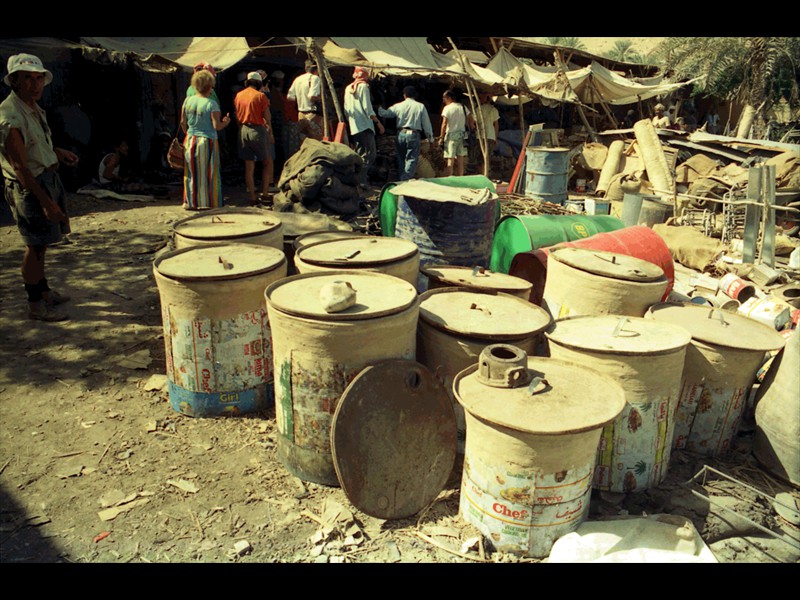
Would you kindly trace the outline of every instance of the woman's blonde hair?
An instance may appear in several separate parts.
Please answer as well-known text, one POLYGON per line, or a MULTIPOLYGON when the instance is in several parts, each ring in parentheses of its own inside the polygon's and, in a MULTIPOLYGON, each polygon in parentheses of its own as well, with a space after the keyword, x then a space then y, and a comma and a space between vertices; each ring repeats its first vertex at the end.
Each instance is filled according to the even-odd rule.
POLYGON ((213 75, 207 70, 203 69, 194 73, 191 80, 191 84, 197 92, 204 95, 210 92, 214 85, 215 79, 213 75))

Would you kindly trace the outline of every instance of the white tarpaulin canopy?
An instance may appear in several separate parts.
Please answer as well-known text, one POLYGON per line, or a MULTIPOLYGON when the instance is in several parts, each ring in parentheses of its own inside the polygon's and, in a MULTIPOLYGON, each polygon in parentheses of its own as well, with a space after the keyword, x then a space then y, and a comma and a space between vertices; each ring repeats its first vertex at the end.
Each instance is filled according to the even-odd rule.
POLYGON ((330 63, 336 65, 358 65, 369 66, 394 75, 430 74, 435 73, 458 75, 463 73, 453 59, 435 52, 430 48, 425 37, 334 37, 323 40, 318 40, 324 57, 330 63))
POLYGON ((173 70, 177 67, 191 70, 194 65, 200 62, 209 62, 218 71, 228 68, 245 58, 251 52, 245 37, 87 37, 81 39, 82 44, 91 48, 84 48, 84 53, 91 56, 93 50, 98 53, 106 53, 111 61, 132 55, 142 68, 156 71, 173 70))

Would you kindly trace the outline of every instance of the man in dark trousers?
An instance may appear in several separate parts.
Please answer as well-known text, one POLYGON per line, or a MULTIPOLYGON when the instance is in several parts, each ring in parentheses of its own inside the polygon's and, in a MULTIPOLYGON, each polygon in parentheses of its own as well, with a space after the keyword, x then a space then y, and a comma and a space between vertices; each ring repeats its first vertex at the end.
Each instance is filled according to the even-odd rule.
POLYGON ((234 101, 236 115, 239 126, 239 156, 245 163, 245 183, 252 206, 258 204, 255 188, 255 161, 262 165, 262 191, 259 195, 261 201, 269 203, 271 199, 269 189, 272 183, 273 156, 270 144, 274 143, 271 131, 271 123, 270 102, 266 95, 261 91, 263 83, 261 74, 255 71, 247 74, 246 87, 235 96, 234 101))
POLYGON ((57 242, 70 230, 65 201, 67 194, 57 171, 59 163, 72 167, 78 164, 76 153, 53 146, 45 112, 38 104, 44 89, 53 79, 52 73, 45 68, 39 58, 30 54, 18 54, 10 57, 4 82, 12 88, 12 92, 0 105, 0 164, 5 181, 5 195, 26 248, 22 263, 22 278, 28 298, 30 318, 43 321, 62 321, 69 317, 53 307, 68 300, 67 296, 50 289, 45 274, 45 254, 48 246, 57 242))

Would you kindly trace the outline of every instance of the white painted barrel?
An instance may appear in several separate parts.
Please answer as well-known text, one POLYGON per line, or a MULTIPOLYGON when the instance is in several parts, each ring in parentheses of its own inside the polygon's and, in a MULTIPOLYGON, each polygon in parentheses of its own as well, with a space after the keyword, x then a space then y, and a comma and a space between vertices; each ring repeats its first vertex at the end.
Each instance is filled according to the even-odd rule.
POLYGON ((686 350, 692 337, 683 327, 642 318, 605 315, 572 317, 556 320, 546 333, 551 357, 574 362, 601 372, 618 382, 625 392, 626 405, 617 419, 603 428, 598 451, 593 483, 595 489, 623 493, 643 491, 659 485, 667 475, 673 442, 675 410, 677 406, 686 350))
POLYGON ((272 363, 269 327, 263 293, 266 286, 286 276, 286 260, 282 251, 272 247, 247 244, 210 244, 179 249, 165 253, 154 261, 154 275, 160 292, 170 403, 174 410, 190 416, 214 416, 253 413, 264 409, 272 403, 272 363))
POLYGON ((456 375, 453 386, 455 396, 466 412, 467 432, 459 511, 460 518, 476 527, 497 550, 531 557, 546 557, 556 539, 575 530, 587 518, 597 448, 602 428, 620 415, 625 403, 623 389, 607 376, 578 364, 551 358, 530 357, 514 346, 499 344, 485 347, 478 363, 456 375))
POLYGON ((454 377, 461 371, 477 362, 481 352, 487 345, 502 343, 512 344, 530 355, 535 355, 543 331, 550 325, 551 319, 548 313, 540 307, 513 295, 502 293, 479 292, 468 288, 442 287, 430 290, 420 295, 420 315, 418 327, 417 360, 428 367, 449 393, 453 402, 457 425, 459 453, 464 453, 466 430, 464 411, 453 395, 452 386, 454 377))
POLYGON ((416 286, 418 284, 420 260, 419 249, 414 242, 399 238, 375 236, 360 236, 322 241, 296 248, 294 259, 295 266, 298 273, 329 272, 337 270, 359 270, 382 273, 400 278, 416 286))
POLYGON ((650 306, 662 300, 669 283, 662 269, 653 263, 631 256, 586 248, 567 247, 554 250, 548 255, 547 274, 542 304, 555 320, 569 316, 609 314, 642 317, 650 306))
POLYGON ((784 347, 784 339, 772 328, 751 318, 717 308, 690 304, 659 303, 648 309, 647 317, 663 323, 669 323, 686 328, 692 336, 692 341, 687 349, 675 422, 674 449, 686 449, 696 453, 715 457, 727 454, 738 431, 742 413, 759 369, 763 365, 766 353, 784 347))
POLYGON ((194 246, 222 243, 247 243, 273 247, 283 251, 283 225, 277 214, 263 209, 240 207, 225 207, 199 213, 176 222, 172 227, 174 244, 176 249, 194 246))
POLYGON ((333 415, 342 394, 350 382, 366 367, 384 359, 414 359, 416 352, 416 332, 419 309, 418 295, 413 284, 393 276, 365 270, 361 271, 326 271, 294 275, 273 283, 265 291, 272 341, 275 375, 275 401, 279 459, 291 473, 303 480, 334 486, 339 485, 332 456, 330 435, 333 415), (348 283, 356 293, 355 304, 339 312, 327 312, 322 295, 331 284, 342 281, 348 283))

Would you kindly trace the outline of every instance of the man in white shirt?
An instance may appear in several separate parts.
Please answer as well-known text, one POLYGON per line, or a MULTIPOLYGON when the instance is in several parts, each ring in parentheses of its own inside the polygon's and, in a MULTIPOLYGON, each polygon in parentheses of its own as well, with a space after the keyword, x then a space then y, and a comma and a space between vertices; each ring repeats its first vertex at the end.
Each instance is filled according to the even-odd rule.
POLYGON ((286 98, 296 104, 299 118, 306 120, 308 127, 303 128, 310 137, 321 140, 323 136, 323 128, 321 112, 319 105, 321 98, 321 81, 317 71, 317 66, 314 61, 308 60, 305 63, 305 73, 295 78, 287 93, 286 98))
MULTIPOLYGON (((496 147, 499 134, 499 121, 500 117, 499 112, 495 105, 491 101, 490 93, 481 92, 479 96, 481 116, 483 120, 485 135, 487 143, 487 157, 491 157, 496 147)), ((481 172, 484 172, 482 157, 482 153, 478 152, 481 166, 481 172)), ((489 170, 485 169, 486 175, 489 176, 489 170)))

